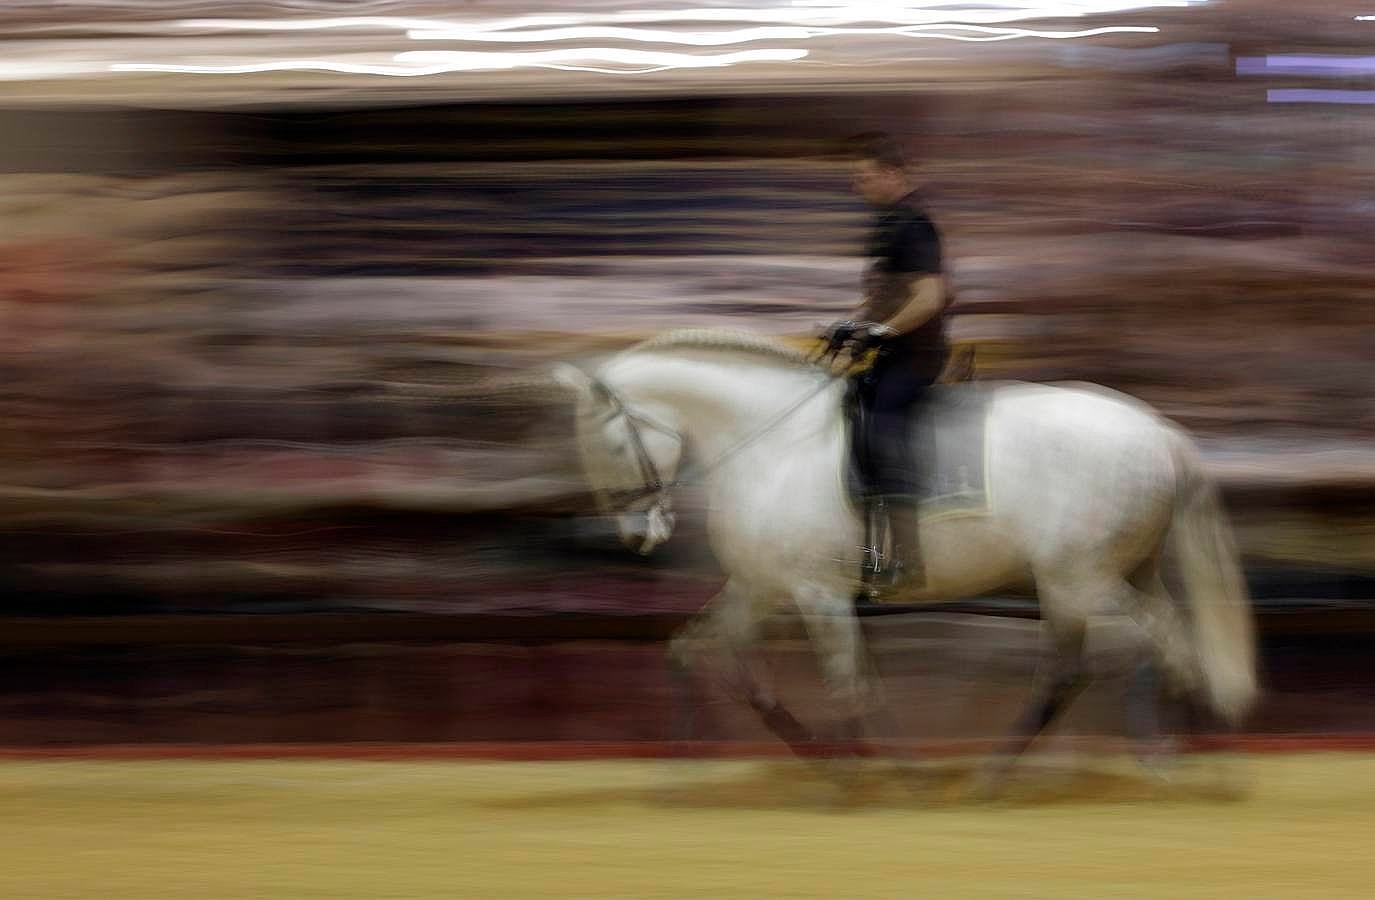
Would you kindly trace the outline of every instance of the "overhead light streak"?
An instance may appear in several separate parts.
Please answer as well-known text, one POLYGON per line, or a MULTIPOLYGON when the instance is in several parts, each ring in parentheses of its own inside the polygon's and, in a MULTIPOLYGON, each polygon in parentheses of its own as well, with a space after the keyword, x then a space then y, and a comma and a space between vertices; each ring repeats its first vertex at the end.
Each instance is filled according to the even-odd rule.
POLYGON ((800 27, 769 26, 714 32, 684 32, 611 26, 573 26, 560 28, 515 31, 474 28, 417 29, 408 31, 406 36, 413 40, 437 40, 471 42, 543 43, 570 40, 619 40, 637 42, 716 46, 767 40, 803 40, 816 35, 819 30, 800 27))
POLYGON ((348 28, 363 28, 397 30, 443 27, 446 23, 442 20, 377 16, 341 17, 306 19, 193 19, 177 20, 174 24, 175 28, 193 30, 278 31, 293 31, 326 30, 348 28))
POLYGON ((393 56, 396 65, 370 64, 318 59, 277 60, 254 63, 211 65, 153 63, 121 63, 110 66, 110 71, 197 74, 245 74, 280 71, 316 71, 401 77, 419 77, 466 71, 507 70, 522 68, 555 68, 605 72, 609 74, 643 74, 648 72, 690 68, 717 68, 756 62, 791 62, 806 57, 809 51, 789 48, 749 50, 723 54, 685 54, 611 48, 578 48, 572 49, 513 53, 441 51, 409 51, 393 56), (598 63, 642 67, 634 70, 592 67, 598 63))
MULTIPOLYGON (((691 22, 700 23, 751 23, 759 25, 810 27, 858 27, 870 22, 890 26, 975 24, 982 25, 1051 18, 1080 18, 1093 13, 1089 11, 1069 12, 1062 8, 1008 11, 992 8, 951 9, 947 6, 931 11, 886 7, 879 9, 862 9, 843 7, 811 9, 791 8, 714 8, 647 10, 621 10, 577 16, 558 24, 600 26, 691 22)), ((416 28, 407 31, 448 31, 461 33, 548 27, 547 17, 531 15, 497 22, 454 22, 440 28, 416 28)))
POLYGON ((761 49, 719 54, 674 53, 616 48, 577 48, 573 49, 518 53, 463 52, 459 51, 410 51, 397 54, 395 58, 398 62, 412 61, 450 68, 451 71, 466 70, 471 67, 489 67, 488 58, 508 58, 512 63, 511 68, 532 65, 544 67, 606 72, 615 74, 625 70, 602 69, 582 64, 596 62, 647 67, 635 73, 684 68, 717 68, 755 62, 791 62, 807 57, 809 51, 793 48, 761 49))
POLYGON ((99 63, 85 60, 77 61, 56 61, 43 59, 41 60, 10 62, 0 62, 0 81, 13 81, 40 80, 98 74, 106 71, 106 66, 99 63))
POLYGON ((716 46, 765 40, 805 40, 817 37, 844 36, 893 36, 975 42, 993 42, 1027 38, 1040 38, 1060 40, 1126 33, 1158 33, 1160 29, 1153 26, 1110 26, 1072 31, 1056 31, 993 27, 949 22, 874 28, 851 27, 828 28, 785 26, 770 26, 724 31, 688 32, 608 26, 582 26, 536 30, 508 31, 451 29, 407 31, 407 36, 414 40, 442 40, 460 42, 542 43, 580 39, 604 39, 636 42, 716 46), (969 31, 983 36, 971 36, 942 33, 948 31, 969 31))
POLYGON ((752 23, 760 25, 807 27, 848 27, 879 23, 890 26, 935 25, 985 25, 1042 19, 1062 19, 1163 8, 1181 8, 1200 5, 1208 0, 1084 0, 1055 3, 984 3, 964 8, 936 0, 929 2, 881 2, 837 3, 832 0, 798 0, 789 6, 611 10, 593 13, 539 13, 496 19, 470 21, 382 16, 364 16, 293 19, 185 19, 170 24, 179 30, 298 31, 362 28, 414 32, 424 36, 416 39, 455 39, 452 35, 562 27, 610 27, 629 24, 689 22, 752 23))
MULTIPOLYGON (((999 8, 1038 12, 1042 17, 1066 17, 1164 7, 1184 7, 1202 5, 1209 0, 1146 0, 1068 0, 1062 3, 1002 2, 992 1, 975 5, 977 9, 999 8)), ((911 10, 928 8, 949 11, 955 5, 945 0, 930 0, 926 2, 903 2, 899 0, 870 0, 866 2, 844 4, 829 0, 791 0, 790 5, 794 7, 820 7, 848 9, 855 12, 871 12, 898 9, 911 10)))
MULTIPOLYGON (((365 28, 400 31, 460 27, 462 23, 447 20, 378 16, 301 19, 196 19, 178 20, 172 23, 174 28, 188 30, 267 31, 302 31, 365 28)), ((488 29, 505 29, 519 27, 547 27, 565 25, 576 25, 587 21, 593 17, 576 14, 538 14, 473 23, 465 27, 488 29)))

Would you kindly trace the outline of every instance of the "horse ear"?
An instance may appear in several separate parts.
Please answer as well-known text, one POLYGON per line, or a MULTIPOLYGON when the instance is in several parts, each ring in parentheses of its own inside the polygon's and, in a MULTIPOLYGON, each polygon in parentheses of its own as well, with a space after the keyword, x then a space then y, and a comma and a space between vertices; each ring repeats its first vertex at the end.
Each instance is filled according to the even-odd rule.
POLYGON ((555 382, 569 389, 581 398, 589 398, 593 392, 593 383, 591 378, 579 368, 567 363, 558 363, 551 368, 551 374, 555 382))

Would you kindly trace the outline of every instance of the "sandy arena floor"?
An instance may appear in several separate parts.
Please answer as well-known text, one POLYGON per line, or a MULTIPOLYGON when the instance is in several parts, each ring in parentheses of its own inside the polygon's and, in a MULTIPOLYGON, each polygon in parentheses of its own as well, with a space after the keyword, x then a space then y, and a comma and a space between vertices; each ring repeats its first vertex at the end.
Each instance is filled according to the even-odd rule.
POLYGON ((1126 760, 1042 758, 1028 765, 1002 802, 980 806, 961 797, 966 764, 935 764, 917 787, 887 765, 864 768, 846 791, 795 761, 566 762, 552 763, 259 761, 255 762, 6 762, 0 765, 0 804, 8 827, 0 849, 0 896, 7 898, 593 898, 926 897, 1355 898, 1375 895, 1375 755, 1348 752, 1239 757, 1203 756, 1182 765, 1170 786, 1148 781, 1126 760))

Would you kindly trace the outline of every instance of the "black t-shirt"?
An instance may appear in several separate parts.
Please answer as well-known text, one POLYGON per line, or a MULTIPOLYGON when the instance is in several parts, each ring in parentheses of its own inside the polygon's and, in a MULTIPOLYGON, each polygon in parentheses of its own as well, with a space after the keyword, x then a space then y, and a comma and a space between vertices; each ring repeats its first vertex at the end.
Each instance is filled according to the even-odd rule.
MULTIPOLYGON (((870 264, 865 276, 865 295, 869 311, 875 320, 883 321, 897 313, 909 300, 911 282, 921 275, 942 273, 941 242, 938 229, 918 204, 914 194, 909 194, 895 204, 881 211, 875 220, 868 247, 870 264)), ((891 350, 918 357, 936 367, 943 362, 947 349, 942 311, 914 330, 888 342, 891 350)))

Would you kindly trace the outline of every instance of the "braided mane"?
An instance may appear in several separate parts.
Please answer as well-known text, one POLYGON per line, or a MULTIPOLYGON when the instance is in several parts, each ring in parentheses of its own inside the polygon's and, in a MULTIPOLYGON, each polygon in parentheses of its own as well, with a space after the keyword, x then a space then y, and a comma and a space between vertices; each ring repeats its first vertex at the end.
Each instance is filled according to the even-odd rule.
POLYGON ((782 342, 752 332, 724 329, 681 329, 664 333, 637 344, 624 351, 621 355, 658 350, 697 349, 740 353, 810 367, 815 366, 815 362, 804 352, 782 342))

